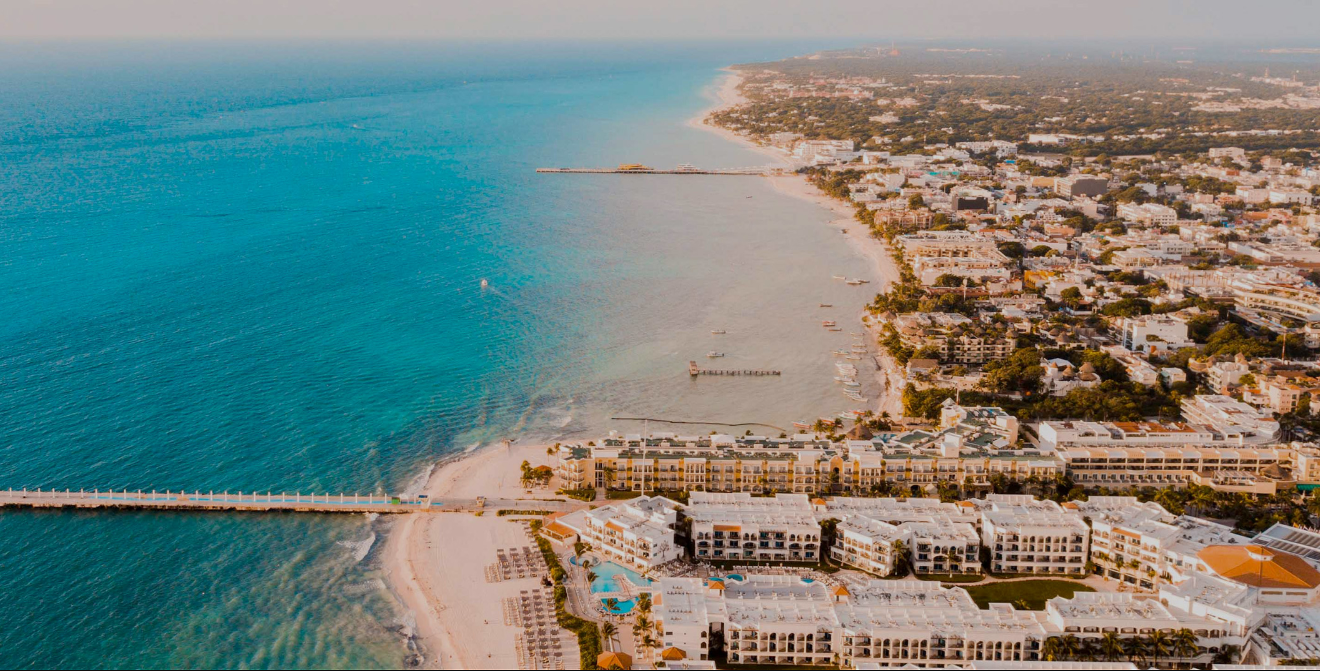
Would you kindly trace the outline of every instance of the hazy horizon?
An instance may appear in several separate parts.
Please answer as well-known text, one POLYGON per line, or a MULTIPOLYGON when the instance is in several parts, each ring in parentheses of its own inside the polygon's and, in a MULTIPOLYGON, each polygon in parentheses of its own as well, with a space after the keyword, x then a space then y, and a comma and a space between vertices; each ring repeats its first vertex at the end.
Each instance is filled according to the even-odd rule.
POLYGON ((1036 39, 1301 40, 1318 44, 1313 26, 1320 25, 1320 4, 1306 0, 1263 0, 1245 11, 1241 3, 1224 0, 1113 0, 1103 4, 1044 0, 929 0, 920 6, 873 0, 790 1, 771 4, 749 0, 727 0, 717 3, 677 0, 661 5, 618 4, 596 0, 562 0, 554 4, 520 0, 489 0, 479 4, 416 0, 379 0, 371 4, 336 0, 229 0, 224 3, 180 3, 170 0, 11 0, 0 5, 0 40, 215 39, 411 39, 496 40, 843 39, 1036 39))

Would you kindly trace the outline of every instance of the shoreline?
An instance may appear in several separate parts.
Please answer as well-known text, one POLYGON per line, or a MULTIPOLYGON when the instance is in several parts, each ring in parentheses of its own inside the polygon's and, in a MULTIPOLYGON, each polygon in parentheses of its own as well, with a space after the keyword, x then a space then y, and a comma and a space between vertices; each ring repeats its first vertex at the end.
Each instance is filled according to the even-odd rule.
MULTIPOLYGON (((463 512, 413 513, 406 515, 389 530, 382 552, 382 566, 388 588, 398 601, 405 621, 412 620, 412 644, 424 659, 417 668, 431 669, 448 668, 517 668, 516 635, 520 630, 503 622, 503 600, 540 583, 532 579, 492 582, 485 580, 485 569, 496 560, 495 549, 529 545, 525 529, 512 518, 498 517, 492 509, 488 515, 463 512)), ((554 495, 544 490, 532 490, 530 497, 519 481, 519 466, 524 459, 535 465, 549 464, 546 444, 508 445, 495 443, 445 457, 437 462, 420 491, 434 497, 548 498, 554 495)))
MULTIPOLYGON (((482 580, 482 572, 495 558, 494 549, 527 543, 522 526, 506 518, 458 513, 409 513, 388 530, 381 554, 387 585, 411 626, 410 651, 424 657, 418 668, 516 668, 514 627, 504 624, 500 611, 503 591, 520 588, 519 581, 491 583, 482 580), (445 539, 462 538, 462 543, 444 543, 445 539)), ((434 498, 444 496, 518 499, 553 496, 544 492, 528 492, 518 481, 518 467, 524 459, 534 465, 549 464, 546 444, 507 445, 494 443, 442 457, 433 464, 418 490, 434 498)), ((765 177, 777 193, 810 202, 828 210, 834 217, 827 224, 844 230, 852 251, 871 262, 872 278, 884 292, 900 277, 885 242, 874 238, 855 218, 853 207, 826 195, 796 173, 765 177)), ((709 115, 747 102, 738 89, 744 78, 730 67, 721 69, 726 75, 704 91, 713 104, 685 123, 768 157, 790 169, 797 166, 787 154, 707 122, 709 115)), ((876 370, 877 381, 885 386, 876 412, 889 410, 902 397, 888 391, 894 370, 893 363, 882 349, 876 355, 891 364, 888 370, 876 370)), ((874 338, 874 326, 859 318, 874 338)))

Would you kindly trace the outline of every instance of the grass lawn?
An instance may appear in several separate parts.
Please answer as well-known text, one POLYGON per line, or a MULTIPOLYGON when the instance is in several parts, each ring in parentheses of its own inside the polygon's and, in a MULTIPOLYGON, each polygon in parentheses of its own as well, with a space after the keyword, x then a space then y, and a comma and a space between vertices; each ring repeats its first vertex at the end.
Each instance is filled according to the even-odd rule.
POLYGON ((965 588, 980 608, 986 609, 990 603, 1009 603, 1020 609, 1043 610, 1048 599, 1058 596, 1070 597, 1077 592, 1094 592, 1093 588, 1075 581, 1055 579, 1043 579, 1008 582, 1003 582, 969 586, 965 588))
POLYGON ((925 574, 919 573, 915 576, 920 580, 933 581, 937 581, 945 583, 973 583, 982 581, 986 576, 982 574, 961 574, 935 573, 925 574))

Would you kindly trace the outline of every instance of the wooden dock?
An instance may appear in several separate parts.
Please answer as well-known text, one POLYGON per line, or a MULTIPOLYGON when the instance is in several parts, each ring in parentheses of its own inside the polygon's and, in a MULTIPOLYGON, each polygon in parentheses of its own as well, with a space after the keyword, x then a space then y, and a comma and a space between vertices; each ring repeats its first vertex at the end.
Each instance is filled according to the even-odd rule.
POLYGON ((703 376, 780 376, 782 371, 776 370, 746 369, 712 369, 699 367, 695 361, 689 361, 689 373, 692 377, 703 376))

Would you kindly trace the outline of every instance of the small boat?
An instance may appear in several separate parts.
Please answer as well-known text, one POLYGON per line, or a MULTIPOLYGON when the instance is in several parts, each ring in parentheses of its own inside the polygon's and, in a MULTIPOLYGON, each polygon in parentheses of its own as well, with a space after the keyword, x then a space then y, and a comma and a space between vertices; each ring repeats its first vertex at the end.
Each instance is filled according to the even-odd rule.
POLYGON ((799 421, 795 421, 792 423, 795 428, 802 430, 806 430, 810 429, 810 425, 808 423, 799 421))
POLYGON ((833 353, 836 356, 845 356, 849 354, 849 352, 845 350, 834 350, 833 353))
POLYGON ((718 358, 726 356, 724 353, 716 351, 709 351, 706 355, 707 358, 718 358))
POLYGON ((716 335, 723 335, 727 333, 727 331, 723 329, 717 329, 711 331, 711 334, 716 335))
POLYGON ((834 275, 833 274, 832 279, 841 280, 846 280, 846 277, 841 275, 834 275))
POLYGON ((852 360, 861 360, 861 356, 857 354, 850 354, 845 357, 846 358, 852 360))
POLYGON ((843 328, 834 327, 836 328, 829 328, 828 330, 832 332, 841 332, 843 328))
POLYGON ((832 304, 824 303, 820 303, 819 306, 821 308, 830 308, 834 306, 832 304))
POLYGON ((853 286, 858 286, 864 283, 864 280, 854 279, 846 280, 846 284, 853 286))
POLYGON ((834 380, 838 382, 849 383, 856 381, 850 377, 839 376, 835 376, 834 380))
POLYGON ((822 326, 827 327, 832 327, 836 326, 836 321, 826 320, 822 322, 822 326))
POLYGON ((484 278, 480 280, 480 287, 484 289, 485 288, 487 288, 489 284, 488 280, 484 278))

